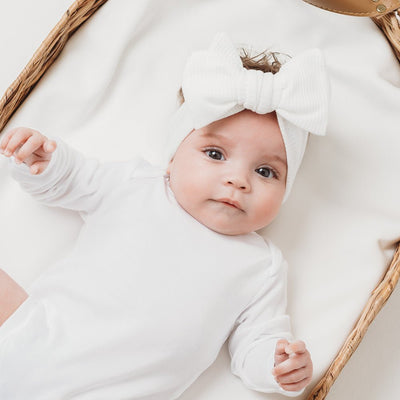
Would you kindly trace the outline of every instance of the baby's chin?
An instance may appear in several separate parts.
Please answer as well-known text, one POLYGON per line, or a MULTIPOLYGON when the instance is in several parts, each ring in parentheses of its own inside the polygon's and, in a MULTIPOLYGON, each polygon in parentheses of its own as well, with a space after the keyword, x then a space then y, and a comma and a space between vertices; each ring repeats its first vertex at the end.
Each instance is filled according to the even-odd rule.
POLYGON ((214 201, 207 201, 206 206, 198 207, 192 207, 192 203, 188 202, 182 204, 178 201, 181 207, 198 222, 209 229, 217 233, 230 236, 234 236, 245 235, 255 231, 263 227, 265 225, 260 225, 259 221, 255 222, 246 218, 243 211, 225 207, 214 201))
POLYGON ((221 223, 217 221, 214 219, 215 220, 207 221, 198 221, 208 228, 213 231, 217 233, 225 235, 232 236, 244 235, 254 231, 256 230, 251 228, 253 227, 248 227, 238 226, 237 224, 229 223, 221 223))
POLYGON ((245 235, 251 232, 253 232, 252 230, 250 231, 234 230, 233 228, 232 230, 226 229, 215 229, 209 228, 218 233, 229 236, 236 236, 245 235))
POLYGON ((207 217, 203 218, 200 217, 196 220, 201 223, 208 228, 218 233, 231 236, 245 235, 253 232, 257 232, 267 227, 271 223, 274 218, 271 216, 268 218, 261 221, 244 221, 239 219, 231 218, 223 218, 219 219, 216 215, 216 217, 212 218, 207 217))

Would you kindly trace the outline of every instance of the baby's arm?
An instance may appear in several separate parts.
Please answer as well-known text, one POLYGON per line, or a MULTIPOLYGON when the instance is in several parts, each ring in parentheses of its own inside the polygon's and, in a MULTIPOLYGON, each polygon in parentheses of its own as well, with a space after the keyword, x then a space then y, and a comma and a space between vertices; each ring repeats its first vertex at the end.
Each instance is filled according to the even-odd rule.
POLYGON ((53 207, 60 207, 77 211, 84 217, 98 208, 104 198, 114 190, 121 182, 129 179, 137 165, 137 160, 124 163, 118 162, 101 163, 97 160, 84 157, 81 153, 73 149, 60 139, 50 140, 45 136, 34 130, 27 128, 17 128, 7 133, 1 141, 1 148, 5 156, 10 157, 14 154, 15 162, 9 162, 11 175, 19 182, 20 186, 36 200, 42 204, 53 207))
POLYGON ((30 169, 31 174, 40 174, 46 169, 51 159, 52 154, 56 149, 57 146, 55 141, 49 140, 48 138, 37 131, 27 128, 16 128, 7 132, 1 140, 0 143, 0 153, 7 157, 14 156, 16 164, 24 163, 31 168, 30 169))
POLYGON ((306 348, 305 342, 297 341, 290 343, 285 339, 281 339, 277 343, 275 351, 275 366, 272 373, 275 377, 275 379, 282 388, 287 391, 299 391, 306 387, 311 381, 313 370, 313 366, 310 354, 306 348))
MULTIPOLYGON (((285 344, 292 340, 289 317, 286 313, 286 273, 287 265, 278 249, 270 243, 272 256, 271 264, 266 272, 263 286, 239 317, 229 339, 229 349, 232 360, 231 367, 233 373, 241 378, 246 386, 254 390, 267 393, 280 393, 290 397, 298 396, 310 380, 302 382, 298 389, 296 385, 288 386, 283 382, 288 378, 285 374, 289 371, 289 379, 294 378, 290 373, 294 364, 303 364, 303 356, 295 354, 295 359, 286 362, 288 355, 282 354, 280 340, 285 339, 285 344)), ((306 375, 311 377, 310 363, 306 362, 308 367, 306 375)), ((297 342, 292 342, 293 347, 300 353, 301 347, 297 348, 297 342)), ((286 346, 289 352, 294 349, 286 346)), ((304 358, 310 357, 307 351, 304 358)))

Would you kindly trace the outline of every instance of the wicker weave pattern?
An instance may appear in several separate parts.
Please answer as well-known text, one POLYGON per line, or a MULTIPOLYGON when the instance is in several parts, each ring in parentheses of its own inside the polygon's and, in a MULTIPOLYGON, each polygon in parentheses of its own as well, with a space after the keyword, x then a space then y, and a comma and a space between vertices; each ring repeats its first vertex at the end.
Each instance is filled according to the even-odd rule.
POLYGON ((372 18, 376 25, 380 28, 387 38, 397 58, 400 61, 400 9, 385 15, 381 17, 376 17, 372 18))
POLYGON ((331 387, 349 359, 354 353, 368 329, 368 328, 387 301, 395 288, 400 276, 400 244, 398 244, 396 252, 382 281, 377 285, 360 316, 358 321, 353 329, 336 357, 321 380, 314 388, 307 400, 324 400, 331 387))
MULTIPOLYGON (((17 78, 11 85, 0 100, 0 134, 12 116, 44 74, 60 54, 68 40, 78 28, 98 10, 108 0, 77 0, 72 4, 35 53, 32 58, 17 78)), ((382 308, 392 293, 398 281, 400 274, 400 243, 392 261, 384 277, 373 292, 358 321, 341 349, 324 376, 311 392, 307 400, 324 400, 337 377, 360 343, 371 323, 382 308)), ((400 27, 394 11, 381 17, 372 18, 385 34, 392 46, 400 62, 400 27)))
POLYGON ((7 90, 0 101, 0 133, 12 116, 44 74, 60 54, 68 40, 78 28, 98 10, 107 0, 78 0, 73 3, 50 33, 42 43, 29 62, 16 79, 7 90))

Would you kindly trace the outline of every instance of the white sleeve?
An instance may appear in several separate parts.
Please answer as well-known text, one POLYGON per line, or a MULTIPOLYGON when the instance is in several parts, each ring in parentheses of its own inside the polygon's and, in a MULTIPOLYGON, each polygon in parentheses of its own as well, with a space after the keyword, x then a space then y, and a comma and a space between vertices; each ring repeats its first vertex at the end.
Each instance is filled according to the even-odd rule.
POLYGON ((287 265, 279 250, 273 248, 273 265, 268 268, 265 284, 247 308, 241 313, 229 338, 228 344, 231 357, 231 371, 239 377, 248 388, 265 393, 279 393, 291 397, 298 396, 304 390, 293 392, 283 390, 274 379, 272 372, 274 365, 274 356, 276 344, 279 339, 292 340, 289 316, 285 314, 286 310, 286 281, 287 265))
POLYGON ((57 146, 45 171, 38 175, 32 175, 27 164, 17 164, 10 159, 9 167, 12 177, 19 183, 22 188, 39 202, 48 206, 60 207, 77 211, 84 215, 96 209, 104 196, 111 191, 114 186, 131 174, 135 167, 135 162, 125 164, 131 164, 132 168, 121 166, 125 163, 101 163, 94 159, 87 159, 80 153, 69 146, 59 138, 51 138, 57 142, 57 146))

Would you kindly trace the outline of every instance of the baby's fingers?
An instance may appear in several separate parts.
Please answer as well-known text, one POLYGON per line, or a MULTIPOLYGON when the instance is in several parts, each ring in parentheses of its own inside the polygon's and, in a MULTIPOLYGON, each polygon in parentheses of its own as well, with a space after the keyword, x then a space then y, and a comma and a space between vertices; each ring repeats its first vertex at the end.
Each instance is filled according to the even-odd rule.
POLYGON ((287 354, 291 355, 291 354, 295 353, 299 354, 307 352, 306 351, 306 346, 304 342, 299 340, 294 342, 293 342, 288 345, 285 350, 287 354))
POLYGON ((20 163, 23 162, 29 157, 36 151, 42 147, 43 143, 43 139, 37 136, 30 136, 20 148, 15 150, 14 154, 16 163, 20 163))
POLYGON ((298 391, 302 389, 308 385, 312 379, 308 378, 299 382, 284 384, 280 384, 280 387, 285 390, 288 391, 298 391))
POLYGON ((49 163, 49 161, 45 160, 47 161, 38 161, 34 163, 30 166, 30 171, 32 175, 38 175, 42 173, 46 168, 49 163))
POLYGON ((44 151, 48 153, 51 153, 55 151, 57 146, 57 143, 55 141, 47 139, 43 146, 44 151))
POLYGON ((299 382, 304 380, 310 378, 309 374, 306 368, 304 366, 303 368, 297 369, 290 372, 286 374, 281 375, 276 378, 277 382, 281 385, 282 384, 290 384, 299 382))
POLYGON ((276 366, 273 370, 273 374, 276 376, 286 374, 292 371, 306 366, 309 359, 308 352, 300 354, 297 354, 276 366))
POLYGON ((2 134, 0 142, 0 149, 1 153, 3 153, 11 137, 18 128, 15 128, 11 130, 3 134, 2 134))
POLYGON ((277 365, 284 361, 288 358, 288 355, 285 350, 289 344, 289 342, 285 339, 281 339, 277 342, 275 350, 274 362, 275 360, 275 365, 277 365))
POLYGON ((19 147, 35 132, 30 129, 26 128, 16 128, 7 133, 6 137, 2 141, 2 146, 3 154, 7 156, 12 156, 15 150, 19 147))
POLYGON ((33 153, 44 160, 50 159, 49 154, 52 153, 56 148, 56 142, 49 140, 43 136, 37 137, 39 136, 31 136, 15 154, 16 162, 18 163, 25 162, 33 153), (45 153, 50 153, 46 154, 45 153))
POLYGON ((276 345, 275 354, 278 355, 286 354, 285 349, 289 344, 289 342, 285 339, 279 339, 276 345))

